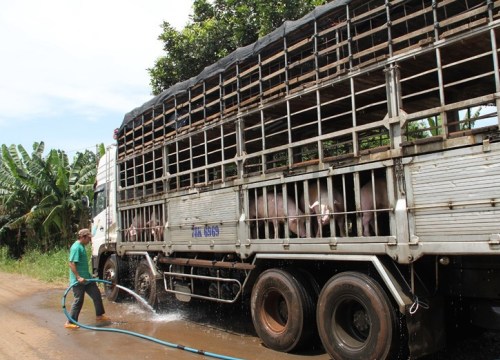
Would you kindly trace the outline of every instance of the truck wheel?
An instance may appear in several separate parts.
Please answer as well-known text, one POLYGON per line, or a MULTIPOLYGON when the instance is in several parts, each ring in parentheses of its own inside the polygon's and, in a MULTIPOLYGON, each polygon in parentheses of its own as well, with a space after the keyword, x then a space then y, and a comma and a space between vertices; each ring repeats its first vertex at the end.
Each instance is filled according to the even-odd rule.
POLYGON ((315 303, 313 299, 313 294, 309 293, 299 279, 287 271, 276 269, 270 269, 260 275, 252 291, 251 302, 251 311, 253 324, 257 333, 266 346, 274 350, 288 352, 298 348, 306 343, 314 332, 314 321, 315 303))
POLYGON ((156 308, 158 304, 156 280, 155 276, 152 271, 147 261, 144 260, 139 263, 136 270, 135 281, 135 293, 145 299, 151 307, 156 308))
POLYGON ((334 276, 327 282, 320 293, 317 310, 317 317, 318 331, 322 342, 325 349, 332 358, 337 359, 386 359, 391 358, 391 353, 397 342, 395 338, 397 332, 395 323, 396 315, 388 297, 382 288, 374 279, 364 274, 356 272, 346 272, 334 276))
POLYGON ((124 296, 123 292, 119 288, 115 286, 115 284, 122 285, 121 283, 123 280, 121 275, 122 269, 120 269, 116 255, 113 254, 106 259, 103 270, 103 279, 110 281, 114 284, 112 285, 104 284, 104 290, 106 297, 109 301, 117 301, 121 300, 124 296))

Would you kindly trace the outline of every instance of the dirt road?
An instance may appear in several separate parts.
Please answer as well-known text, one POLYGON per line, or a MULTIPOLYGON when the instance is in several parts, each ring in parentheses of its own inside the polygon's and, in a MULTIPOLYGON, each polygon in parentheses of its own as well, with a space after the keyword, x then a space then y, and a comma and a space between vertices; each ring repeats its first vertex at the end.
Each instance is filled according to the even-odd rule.
MULTIPOLYGON (((163 358, 180 360, 213 359, 214 357, 195 354, 191 351, 184 351, 125 334, 82 329, 70 330, 63 327, 66 318, 62 310, 62 295, 67 287, 51 285, 18 275, 0 273, 0 359, 66 359, 76 360, 94 358, 117 359, 156 359, 163 358)), ((248 317, 242 317, 235 313, 223 314, 224 329, 217 327, 217 321, 209 323, 205 321, 208 316, 218 316, 215 312, 207 315, 207 308, 193 308, 182 310, 164 311, 159 314, 152 313, 133 302, 121 304, 111 303, 105 300, 106 313, 114 321, 105 328, 117 328, 157 338, 173 345, 181 344, 192 349, 199 349, 230 358, 292 360, 304 359, 304 354, 286 354, 273 351, 262 346, 258 338, 252 332, 252 327, 248 317)), ((96 326, 91 299, 87 297, 79 321, 85 325, 96 326)), ((306 354, 307 359, 325 360, 330 358, 322 351, 306 354)), ((72 300, 71 291, 66 300, 66 308, 69 309, 72 300)))
MULTIPOLYGON (((117 359, 151 359, 202 360, 215 358, 166 346, 128 334, 83 329, 69 330, 63 327, 66 318, 62 310, 62 297, 66 285, 52 285, 17 275, 0 273, 0 360, 21 359, 66 359, 76 360, 94 358, 117 359)), ((103 330, 112 328, 141 334, 159 339, 172 345, 181 344, 191 349, 199 349, 230 358, 261 360, 328 360, 329 356, 319 349, 300 354, 286 354, 270 350, 264 347, 254 332, 249 314, 237 307, 229 310, 197 303, 163 309, 158 313, 153 313, 134 302, 122 303, 111 303, 105 300, 106 314, 112 318, 113 322, 102 327, 103 330)), ((478 337, 454 344, 450 348, 422 360, 500 360, 500 334, 487 333, 478 337)), ((87 297, 79 321, 85 325, 96 326, 91 299, 87 297)), ((65 305, 69 309, 72 300, 71 291, 65 305)))

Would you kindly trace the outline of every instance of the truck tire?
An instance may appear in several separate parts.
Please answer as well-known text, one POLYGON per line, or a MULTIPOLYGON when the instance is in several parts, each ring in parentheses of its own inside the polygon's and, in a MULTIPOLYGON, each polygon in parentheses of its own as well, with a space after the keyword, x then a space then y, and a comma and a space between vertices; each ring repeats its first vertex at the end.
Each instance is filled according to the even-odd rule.
POLYGON ((135 285, 134 289, 135 293, 145 299, 149 305, 153 308, 157 308, 158 304, 157 287, 157 282, 155 276, 150 267, 147 261, 143 260, 138 264, 136 271, 135 278, 135 285))
POLYGON ((120 266, 117 258, 115 254, 113 254, 106 259, 103 269, 103 279, 110 281, 114 284, 112 285, 104 284, 104 291, 106 298, 110 301, 116 302, 124 298, 123 290, 122 292, 118 287, 114 286, 115 284, 122 285, 123 280, 122 276, 123 271, 122 266, 120 266))
POLYGON ((300 281, 301 276, 294 276, 288 271, 277 269, 271 269, 262 273, 257 280, 252 292, 251 301, 251 312, 253 324, 258 335, 267 347, 277 351, 288 352, 299 348, 307 343, 314 333, 314 324, 315 302, 313 298, 313 291, 307 291, 306 287, 300 281))
POLYGON ((317 309, 317 321, 319 335, 325 349, 333 359, 391 359, 393 350, 397 347, 396 314, 387 295, 378 283, 370 277, 362 273, 354 272, 345 272, 333 276, 325 285, 320 294, 317 309))

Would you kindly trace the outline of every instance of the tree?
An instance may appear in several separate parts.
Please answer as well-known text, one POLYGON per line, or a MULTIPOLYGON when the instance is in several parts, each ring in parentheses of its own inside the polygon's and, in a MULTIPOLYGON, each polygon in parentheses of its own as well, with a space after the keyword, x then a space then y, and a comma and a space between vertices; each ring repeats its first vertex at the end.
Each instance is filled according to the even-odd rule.
POLYGON ((200 73, 204 67, 214 63, 238 48, 252 43, 281 25, 286 20, 294 20, 300 18, 317 6, 327 2, 323 0, 279 0, 272 2, 265 0, 194 0, 191 21, 183 30, 177 31, 167 22, 162 23, 163 31, 159 38, 163 42, 166 55, 157 59, 153 68, 148 69, 153 94, 157 94, 178 82, 186 80, 200 73))
POLYGON ((0 205, 2 210, 0 220, 0 239, 9 246, 12 254, 20 256, 27 246, 40 247, 44 250, 63 245, 67 245, 72 238, 78 226, 88 226, 88 214, 82 202, 82 197, 91 196, 96 173, 96 156, 93 152, 77 153, 71 164, 63 150, 52 150, 44 157, 44 142, 33 144, 33 152, 30 156, 21 145, 2 146, 2 150, 0 166, 0 205))

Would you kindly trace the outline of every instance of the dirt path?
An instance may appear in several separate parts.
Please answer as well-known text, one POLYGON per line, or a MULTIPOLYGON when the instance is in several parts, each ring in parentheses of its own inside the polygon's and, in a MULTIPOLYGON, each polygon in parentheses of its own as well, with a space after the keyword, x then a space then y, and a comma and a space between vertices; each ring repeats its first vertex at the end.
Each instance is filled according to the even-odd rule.
MULTIPOLYGON (((64 358, 63 343, 64 338, 59 336, 47 327, 44 319, 37 316, 33 316, 37 309, 26 309, 26 306, 22 306, 24 300, 38 293, 47 292, 49 289, 47 284, 25 277, 19 275, 3 273, 0 272, 0 327, 2 335, 0 338, 0 347, 3 359, 39 359, 43 358, 50 359, 60 359, 64 358)), ((54 284, 50 288, 57 288, 54 284)))
MULTIPOLYGON (((63 325, 66 319, 62 309, 61 299, 66 287, 48 284, 22 276, 0 272, 0 359, 33 359, 76 360, 93 358, 118 359, 154 359, 165 358, 179 360, 203 360, 213 358, 161 345, 136 337, 110 332, 81 329, 75 330, 65 329, 63 325)), ((119 328, 153 337, 175 345, 180 344, 193 349, 199 349, 236 358, 265 360, 269 359, 282 360, 293 360, 304 359, 304 354, 300 355, 280 353, 265 348, 257 337, 243 329, 252 328, 247 318, 238 319, 238 314, 220 316, 225 325, 218 325, 216 321, 210 324, 206 323, 207 309, 195 307, 186 310, 168 309, 162 314, 152 313, 134 303, 112 303, 105 301, 106 312, 114 321, 109 327, 119 328), (236 330, 226 330, 233 326, 236 330)), ((87 296, 79 321, 87 325, 96 326, 92 301, 87 296)), ((326 360, 330 358, 323 352, 307 355, 307 359, 326 360)), ((66 301, 66 308, 69 309, 72 299, 71 291, 66 301)))
MULTIPOLYGON (((0 272, 0 360, 30 359, 76 360, 93 358, 118 359, 156 359, 163 358, 179 360, 203 360, 213 358, 164 346, 136 337, 111 332, 80 329, 76 330, 65 329, 63 325, 66 319, 62 309, 62 296, 66 288, 66 285, 53 285, 18 275, 0 272)), ((286 354, 270 350, 264 347, 254 332, 249 315, 237 307, 230 311, 204 306, 197 303, 163 309, 160 313, 151 313, 135 303, 112 303, 105 301, 106 312, 114 321, 109 327, 139 333, 171 343, 237 358, 257 360, 328 360, 329 358, 322 350, 299 354, 286 354)), ((462 342, 456 342, 446 350, 421 360, 500 360, 500 333, 488 333, 462 342)), ((95 326, 94 312, 92 304, 88 296, 79 319, 81 323, 95 326)), ((65 304, 68 310, 72 300, 71 291, 65 304)))

